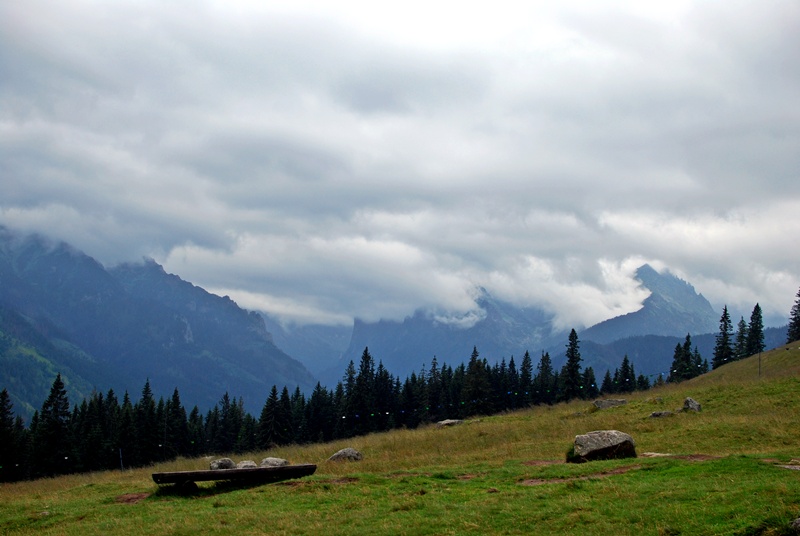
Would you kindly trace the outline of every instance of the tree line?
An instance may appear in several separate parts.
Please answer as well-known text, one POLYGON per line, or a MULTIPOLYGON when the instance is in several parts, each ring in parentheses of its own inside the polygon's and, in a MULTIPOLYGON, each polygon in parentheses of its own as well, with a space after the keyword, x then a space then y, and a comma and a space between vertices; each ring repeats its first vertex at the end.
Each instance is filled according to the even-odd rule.
POLYGON ((257 418, 245 411, 243 399, 225 394, 212 409, 203 414, 196 406, 187 412, 176 387, 171 397, 155 399, 148 380, 134 404, 126 391, 121 401, 114 391, 92 393, 90 397, 71 407, 61 374, 56 377, 47 398, 26 427, 20 417, 15 417, 7 389, 0 391, 0 481, 9 481, 78 472, 137 467, 182 456, 191 457, 217 453, 245 453, 284 445, 327 441, 404 427, 412 429, 438 420, 484 415, 538 405, 650 388, 650 381, 643 375, 637 376, 627 355, 613 375, 609 370, 598 387, 592 367, 582 368, 578 336, 572 329, 567 346, 565 365, 556 370, 548 353, 544 351, 536 364, 527 351, 518 366, 513 356, 492 365, 474 348, 469 360, 454 367, 435 359, 403 380, 393 375, 365 349, 357 365, 351 360, 336 387, 330 390, 318 383, 308 397, 298 389, 272 387, 257 418))
MULTIPOLYGON (((637 375, 627 354, 613 374, 607 370, 599 387, 592 367, 582 368, 579 337, 573 328, 566 344, 566 363, 556 370, 548 353, 543 351, 536 365, 527 351, 518 366, 513 357, 492 365, 474 348, 468 362, 454 367, 435 359, 403 380, 393 375, 365 349, 357 366, 352 360, 334 389, 327 388, 318 383, 308 397, 298 389, 272 387, 257 419, 244 409, 244 400, 225 393, 214 407, 203 415, 197 406, 187 413, 176 387, 171 397, 155 399, 148 380, 135 404, 126 392, 120 402, 114 390, 94 393, 71 408, 61 374, 55 378, 50 393, 27 427, 20 416, 15 417, 7 389, 0 390, 0 482, 79 472, 143 466, 181 456, 192 457, 217 453, 243 453, 285 445, 327 441, 404 427, 411 428, 445 419, 485 415, 532 406, 648 389, 652 386, 646 375, 637 375)), ((735 334, 726 305, 723 310, 711 365, 714 369, 728 363, 764 351, 762 308, 756 303, 748 323, 741 317, 735 334)), ((654 384, 684 381, 708 371, 709 367, 687 335, 683 344, 677 344, 668 378, 658 377, 654 384)), ((800 339, 800 289, 790 314, 787 344, 800 339)))

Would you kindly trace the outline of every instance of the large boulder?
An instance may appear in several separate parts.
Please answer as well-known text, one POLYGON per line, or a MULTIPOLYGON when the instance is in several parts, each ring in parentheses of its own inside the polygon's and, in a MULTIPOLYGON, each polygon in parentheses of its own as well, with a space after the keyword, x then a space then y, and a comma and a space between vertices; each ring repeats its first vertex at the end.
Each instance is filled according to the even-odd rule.
POLYGON ((215 470, 236 469, 236 463, 232 459, 228 458, 219 458, 221 459, 214 460, 210 462, 210 470, 215 470))
POLYGON ((245 460, 244 461, 240 461, 236 466, 237 469, 247 469, 256 468, 258 467, 253 460, 245 460))
POLYGON ((274 457, 265 457, 261 462, 260 467, 279 467, 288 466, 289 464, 288 460, 280 458, 274 457))
POLYGON ((361 453, 355 449, 348 447, 337 452, 330 457, 327 461, 360 461, 364 458, 361 453))
POLYGON ((615 430, 594 431, 576 436, 571 450, 567 455, 567 462, 574 463, 582 463, 590 461, 636 457, 635 442, 629 434, 615 430))

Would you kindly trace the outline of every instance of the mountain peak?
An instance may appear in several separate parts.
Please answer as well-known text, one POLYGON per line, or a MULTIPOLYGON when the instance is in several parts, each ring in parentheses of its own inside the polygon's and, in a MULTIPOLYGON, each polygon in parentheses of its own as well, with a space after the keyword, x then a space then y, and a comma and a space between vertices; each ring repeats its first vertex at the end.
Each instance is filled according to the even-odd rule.
POLYGON ((661 274, 647 263, 637 269, 635 276, 651 293, 645 300, 641 309, 635 312, 607 320, 589 328, 580 335, 582 339, 606 344, 622 338, 649 334, 673 336, 684 336, 688 333, 697 334, 713 332, 716 327, 716 314, 709 302, 690 284, 667 271, 661 274))

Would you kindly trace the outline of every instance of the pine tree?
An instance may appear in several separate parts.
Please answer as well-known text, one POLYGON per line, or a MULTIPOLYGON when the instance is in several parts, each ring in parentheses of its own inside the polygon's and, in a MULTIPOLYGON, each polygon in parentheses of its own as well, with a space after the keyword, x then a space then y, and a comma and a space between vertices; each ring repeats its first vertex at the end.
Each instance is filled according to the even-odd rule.
POLYGON ((533 371, 532 360, 528 351, 526 350, 520 366, 520 371, 519 388, 522 399, 522 406, 526 407, 536 400, 532 393, 534 391, 532 382, 533 378, 533 371))
POLYGON ((581 397, 581 357, 579 349, 579 341, 576 331, 572 329, 569 336, 566 355, 566 362, 560 375, 560 379, 562 388, 559 399, 565 401, 581 397))
POLYGON ((623 358, 620 368, 618 390, 618 392, 625 393, 629 393, 634 391, 636 387, 636 379, 635 372, 626 353, 623 358))
POLYGON ((800 340, 800 290, 798 290, 795 302, 790 312, 789 319, 789 323, 787 333, 787 344, 800 340))
POLYGON ((601 386, 601 394, 606 395, 616 392, 614 384, 609 370, 607 369, 604 376, 601 386))
POLYGON ((737 330, 734 348, 734 356, 736 360, 744 359, 747 355, 747 345, 748 331, 747 324, 742 316, 737 325, 737 330))
POLYGON ((0 482, 9 482, 17 479, 15 467, 18 461, 20 445, 18 443, 15 431, 14 424, 13 405, 7 390, 3 389, 0 393, 0 482))
POLYGON ((280 435, 278 431, 279 424, 278 407, 279 399, 277 386, 273 385, 269 395, 262 409, 258 423, 257 434, 257 442, 259 447, 264 450, 269 449, 277 445, 280 435))
POLYGON ((636 388, 638 391, 642 391, 650 389, 650 382, 648 378, 641 373, 637 378, 636 384, 636 388))
POLYGON ((592 367, 587 367, 584 371, 582 376, 583 398, 590 399, 596 398, 599 395, 600 391, 596 381, 595 373, 592 367))
POLYGON ((156 404, 148 378, 143 388, 141 398, 134 407, 137 449, 139 458, 139 464, 147 464, 157 460, 160 455, 160 445, 163 440, 160 437, 157 417, 156 412, 156 404))
POLYGON ((750 356, 758 354, 764 351, 765 347, 764 336, 764 330, 762 312, 759 304, 757 302, 752 312, 748 326, 748 333, 746 345, 746 350, 747 356, 750 356))
POLYGON ((464 377, 464 385, 462 393, 462 399, 466 416, 477 415, 477 414, 488 415, 493 412, 492 397, 492 390, 490 377, 491 373, 484 360, 479 359, 478 349, 474 347, 466 369, 466 373, 464 377))
POLYGON ((734 360, 733 337, 733 329, 731 319, 725 304, 720 321, 720 329, 716 337, 712 363, 714 369, 734 360))
POLYGON ((556 398, 556 391, 557 383, 554 369, 553 368, 551 358, 548 352, 542 352, 540 360, 537 366, 537 372, 532 381, 533 398, 532 399, 535 404, 551 404, 555 402, 556 398))
POLYGON ((59 373, 54 381, 49 394, 40 411, 34 437, 34 457, 37 461, 37 470, 44 475, 54 475, 70 472, 72 468, 72 462, 69 457, 73 450, 73 443, 69 428, 70 414, 69 403, 64 383, 59 373))

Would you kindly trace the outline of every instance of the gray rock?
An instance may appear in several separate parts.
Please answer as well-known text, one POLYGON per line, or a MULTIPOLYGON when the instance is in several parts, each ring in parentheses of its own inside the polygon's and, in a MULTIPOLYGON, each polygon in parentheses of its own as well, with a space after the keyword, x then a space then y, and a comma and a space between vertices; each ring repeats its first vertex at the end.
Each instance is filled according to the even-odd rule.
POLYGON ((800 518, 796 518, 790 525, 790 528, 794 530, 795 531, 800 532, 800 518))
POLYGON ((236 468, 236 463, 232 459, 228 458, 222 458, 215 460, 210 461, 210 470, 217 470, 232 469, 236 468))
POLYGON ((605 399, 603 400, 595 400, 593 404, 599 409, 607 409, 609 408, 627 404, 627 399, 605 399))
POLYGON ((682 411, 691 411, 700 412, 702 408, 701 409, 701 404, 696 401, 690 397, 687 397, 684 401, 684 403, 682 411))
POLYGON ((236 466, 237 469, 241 469, 256 468, 258 467, 254 461, 250 460, 246 460, 244 461, 240 461, 236 466))
POLYGON ((289 464, 288 460, 280 458, 274 457, 267 457, 262 460, 260 466, 263 467, 279 467, 288 466, 289 464))
POLYGON ((447 420, 443 420, 436 423, 437 428, 448 427, 462 424, 464 422, 463 420, 455 419, 445 419, 447 420))
POLYGON ((567 462, 574 463, 580 463, 597 460, 628 458, 636 457, 635 442, 629 434, 615 430, 601 430, 575 436, 573 448, 567 457, 567 462))
POLYGON ((363 458, 362 454, 358 451, 352 448, 348 447, 337 452, 330 457, 327 461, 361 461, 363 458))
POLYGON ((653 412, 648 416, 651 418, 658 418, 667 417, 673 415, 674 413, 670 411, 655 411, 657 412, 653 412))

